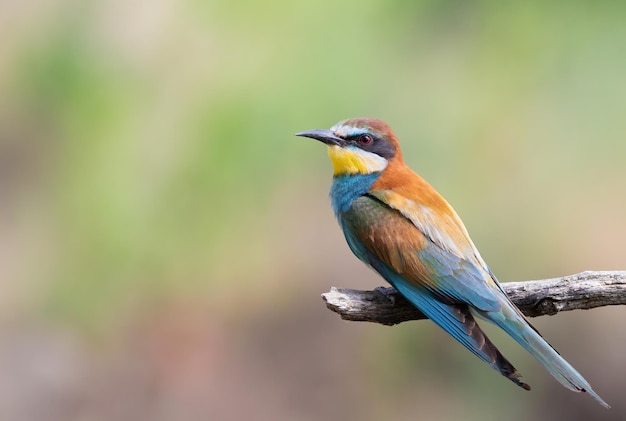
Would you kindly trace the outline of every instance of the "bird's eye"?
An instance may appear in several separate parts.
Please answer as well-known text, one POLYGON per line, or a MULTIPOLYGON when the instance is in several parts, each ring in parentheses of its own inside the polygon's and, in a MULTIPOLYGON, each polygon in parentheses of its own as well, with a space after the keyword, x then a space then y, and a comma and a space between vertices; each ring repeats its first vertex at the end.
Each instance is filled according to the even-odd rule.
POLYGON ((361 134, 357 139, 358 143, 362 145, 368 145, 372 143, 373 139, 373 138, 371 135, 367 134, 361 134))

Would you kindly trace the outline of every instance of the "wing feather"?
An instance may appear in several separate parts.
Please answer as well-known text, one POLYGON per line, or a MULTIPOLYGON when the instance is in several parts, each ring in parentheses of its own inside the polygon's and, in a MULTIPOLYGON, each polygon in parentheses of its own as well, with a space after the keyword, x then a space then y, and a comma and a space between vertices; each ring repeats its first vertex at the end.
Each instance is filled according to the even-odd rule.
MULTIPOLYGON (((386 264, 397 273, 417 287, 424 288, 444 302, 469 304, 483 311, 497 311, 500 307, 500 303, 487 281, 491 279, 490 273, 480 267, 476 259, 463 257, 459 247, 451 247, 454 243, 448 234, 431 228, 431 235, 427 235, 412 219, 407 218, 403 213, 383 200, 384 195, 366 195, 354 201, 350 210, 342 215, 343 232, 350 231, 355 238, 370 254, 386 264), (438 239, 446 239, 444 245, 438 239)), ((357 251, 351 243, 351 247, 357 256, 371 265, 363 251, 357 251)))

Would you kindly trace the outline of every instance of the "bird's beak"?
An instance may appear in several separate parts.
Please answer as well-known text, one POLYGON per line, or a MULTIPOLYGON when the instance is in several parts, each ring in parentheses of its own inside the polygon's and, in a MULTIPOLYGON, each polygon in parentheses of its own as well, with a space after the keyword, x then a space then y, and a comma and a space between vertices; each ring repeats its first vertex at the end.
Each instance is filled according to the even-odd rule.
POLYGON ((344 140, 334 135, 336 134, 329 130, 312 130, 308 131, 301 132, 294 134, 297 136, 306 137, 318 140, 328 145, 338 145, 344 140))

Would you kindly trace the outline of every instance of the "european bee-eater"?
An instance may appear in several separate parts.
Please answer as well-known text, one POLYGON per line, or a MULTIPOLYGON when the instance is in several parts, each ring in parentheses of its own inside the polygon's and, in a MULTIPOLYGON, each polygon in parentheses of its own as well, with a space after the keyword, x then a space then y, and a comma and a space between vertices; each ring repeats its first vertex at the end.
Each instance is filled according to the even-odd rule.
POLYGON ((506 332, 542 364, 565 388, 588 393, 604 406, 609 407, 583 377, 546 341, 507 297, 498 281, 482 258, 458 215, 443 197, 421 177, 411 170, 404 162, 397 138, 388 125, 378 119, 358 118, 339 122, 329 130, 315 130, 302 132, 295 135, 315 139, 327 144, 334 171, 330 195, 332 206, 350 248, 357 257, 377 272, 429 318, 478 357, 522 388, 530 390, 529 386, 520 380, 521 375, 488 338, 476 322, 476 318, 494 323, 506 332))

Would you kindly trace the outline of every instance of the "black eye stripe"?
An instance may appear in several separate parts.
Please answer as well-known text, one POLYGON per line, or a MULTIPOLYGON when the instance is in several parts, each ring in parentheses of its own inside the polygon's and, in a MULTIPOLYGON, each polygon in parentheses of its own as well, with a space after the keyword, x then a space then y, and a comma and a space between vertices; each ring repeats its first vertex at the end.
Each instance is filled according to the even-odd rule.
POLYGON ((374 153, 387 159, 391 159, 395 154, 395 150, 391 143, 380 137, 372 133, 361 133, 355 135, 349 136, 345 138, 346 141, 366 151, 374 153), (370 140, 364 142, 366 136, 370 140))
POLYGON ((375 141, 380 141, 380 138, 372 134, 368 133, 361 133, 361 134, 350 136, 346 138, 346 140, 352 142, 357 143, 361 143, 362 138, 368 138, 371 140, 368 142, 364 144, 371 144, 377 142, 375 141))

